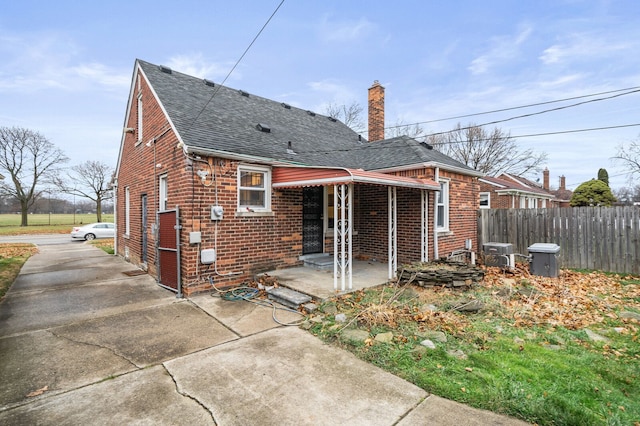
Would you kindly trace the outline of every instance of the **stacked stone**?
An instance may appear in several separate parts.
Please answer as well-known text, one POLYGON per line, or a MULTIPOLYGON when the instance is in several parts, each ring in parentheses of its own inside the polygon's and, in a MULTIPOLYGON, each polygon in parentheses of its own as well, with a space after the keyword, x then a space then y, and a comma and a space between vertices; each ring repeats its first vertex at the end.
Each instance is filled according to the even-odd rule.
POLYGON ((413 284, 424 287, 435 287, 433 286, 453 288, 468 287, 483 280, 484 276, 484 272, 481 268, 461 262, 443 261, 435 261, 437 262, 420 263, 404 266, 399 275, 399 283, 404 284, 410 281, 413 284))

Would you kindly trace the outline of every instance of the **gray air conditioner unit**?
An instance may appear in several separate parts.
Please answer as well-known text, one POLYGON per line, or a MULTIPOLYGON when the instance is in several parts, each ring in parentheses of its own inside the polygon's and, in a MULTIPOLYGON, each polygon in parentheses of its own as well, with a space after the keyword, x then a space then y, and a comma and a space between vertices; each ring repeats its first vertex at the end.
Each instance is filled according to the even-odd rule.
POLYGON ((504 243, 491 242, 483 244, 484 262, 486 266, 490 266, 508 268, 513 267, 514 258, 513 254, 513 245, 509 243, 504 243))

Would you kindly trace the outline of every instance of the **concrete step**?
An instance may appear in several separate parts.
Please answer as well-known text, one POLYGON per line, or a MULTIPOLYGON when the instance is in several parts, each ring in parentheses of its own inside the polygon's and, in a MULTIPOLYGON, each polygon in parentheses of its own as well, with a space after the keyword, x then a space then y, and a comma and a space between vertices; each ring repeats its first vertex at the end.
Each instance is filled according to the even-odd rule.
POLYGON ((304 294, 288 288, 280 287, 274 287, 276 288, 267 289, 268 298, 282 305, 289 307, 293 309, 298 309, 300 305, 306 304, 313 299, 309 296, 304 294))
POLYGON ((329 270, 333 269, 334 263, 334 259, 332 255, 328 254, 323 254, 316 256, 310 257, 303 259, 304 263, 304 266, 309 267, 320 270, 329 270))

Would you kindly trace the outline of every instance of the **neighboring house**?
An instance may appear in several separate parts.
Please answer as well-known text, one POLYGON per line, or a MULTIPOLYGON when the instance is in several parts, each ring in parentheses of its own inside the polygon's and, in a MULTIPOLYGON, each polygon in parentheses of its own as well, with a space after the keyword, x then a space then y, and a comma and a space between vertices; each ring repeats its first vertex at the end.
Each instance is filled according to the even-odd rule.
POLYGON ((525 178, 519 177, 504 173, 496 177, 483 176, 479 179, 480 191, 479 195, 480 199, 480 208, 492 209, 509 208, 543 208, 558 207, 558 202, 554 194, 549 191, 549 172, 546 168, 543 172, 543 185, 541 186, 525 178))
MULTIPOLYGON (((211 288, 211 282, 222 287, 247 281, 260 272, 302 265, 301 256, 330 253, 334 260, 334 288, 350 287, 353 259, 374 259, 388 263, 390 277, 394 275, 398 264, 437 258, 464 247, 469 242, 476 248, 476 219, 479 173, 408 136, 369 142, 338 120, 181 73, 137 59, 134 69, 116 173, 116 253, 154 276, 161 285, 187 295, 211 288)), ((376 82, 369 90, 369 134, 384 138, 384 88, 376 82)))
POLYGON ((558 189, 548 191, 555 196, 555 201, 558 207, 566 208, 571 207, 570 203, 573 193, 571 190, 566 189, 566 183, 565 176, 559 176, 559 185, 558 189))

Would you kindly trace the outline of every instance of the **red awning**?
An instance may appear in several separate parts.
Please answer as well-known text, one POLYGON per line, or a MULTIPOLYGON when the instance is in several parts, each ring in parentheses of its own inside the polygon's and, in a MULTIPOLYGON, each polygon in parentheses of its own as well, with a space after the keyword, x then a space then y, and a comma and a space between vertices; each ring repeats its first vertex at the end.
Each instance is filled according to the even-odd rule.
POLYGON ((398 176, 376 172, 365 171, 360 169, 303 167, 274 167, 272 175, 272 186, 275 188, 285 188, 315 186, 323 186, 341 184, 357 183, 431 190, 440 190, 439 184, 430 179, 419 179, 415 178, 398 176))

